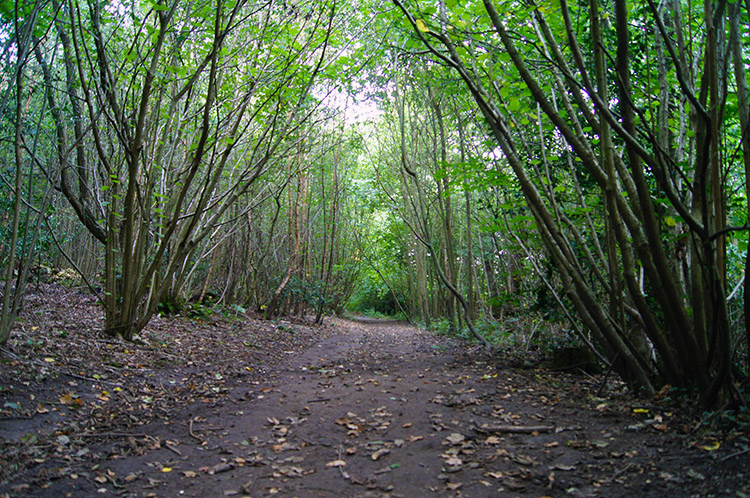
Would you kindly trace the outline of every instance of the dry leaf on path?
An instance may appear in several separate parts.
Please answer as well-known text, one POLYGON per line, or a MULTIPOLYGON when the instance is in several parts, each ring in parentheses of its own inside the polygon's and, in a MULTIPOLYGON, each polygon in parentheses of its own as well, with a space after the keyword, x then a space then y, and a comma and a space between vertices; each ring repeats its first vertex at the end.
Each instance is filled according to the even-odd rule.
POLYGON ((383 448, 374 452, 371 456, 372 460, 376 461, 382 457, 390 453, 390 449, 383 448))
POLYGON ((450 443, 454 445, 456 445, 460 444, 465 441, 466 437, 459 433, 452 433, 451 435, 446 438, 446 440, 450 443))

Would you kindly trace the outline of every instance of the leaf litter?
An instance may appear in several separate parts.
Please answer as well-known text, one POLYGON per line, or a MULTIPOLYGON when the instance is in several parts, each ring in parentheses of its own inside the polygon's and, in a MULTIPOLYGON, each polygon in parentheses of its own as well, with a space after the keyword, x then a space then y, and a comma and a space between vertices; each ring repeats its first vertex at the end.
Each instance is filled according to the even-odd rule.
POLYGON ((512 367, 511 352, 488 352, 396 322, 329 319, 323 328, 295 318, 276 323, 249 317, 214 316, 202 321, 157 316, 134 344, 107 339, 100 331, 100 311, 88 296, 63 288, 43 285, 31 295, 11 340, 0 352, 0 496, 32 496, 305 496, 324 493, 346 496, 492 496, 508 493, 536 496, 726 495, 749 496, 750 443, 747 432, 704 429, 686 410, 663 394, 655 400, 635 400, 614 380, 547 371, 542 361, 533 368, 512 367))

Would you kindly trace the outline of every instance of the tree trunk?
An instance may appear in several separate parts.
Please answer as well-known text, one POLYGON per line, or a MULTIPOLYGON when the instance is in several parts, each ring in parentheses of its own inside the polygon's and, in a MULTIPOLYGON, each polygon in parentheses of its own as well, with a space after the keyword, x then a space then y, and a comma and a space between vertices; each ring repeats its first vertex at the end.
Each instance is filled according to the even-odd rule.
MULTIPOLYGON (((19 240, 19 229, 21 213, 22 199, 23 158, 21 147, 22 142, 24 74, 22 61, 26 50, 22 50, 19 56, 19 61, 15 69, 15 136, 14 142, 15 180, 11 235, 10 246, 3 290, 2 311, 0 315, 0 346, 4 345, 9 338, 11 329, 15 321, 16 301, 21 298, 20 294, 21 290, 18 285, 14 286, 14 273, 16 269, 16 257, 19 240)), ((19 27, 16 23, 16 33, 20 39, 19 27)), ((20 43, 21 48, 26 46, 20 43)))
MULTIPOLYGON (((746 211, 748 220, 750 220, 750 180, 750 141, 750 93, 748 86, 741 42, 742 38, 740 18, 742 13, 742 5, 738 2, 731 6, 731 34, 729 42, 733 63, 740 122, 742 151, 745 176, 745 191, 747 202, 746 211)), ((745 335, 746 351, 750 351, 750 279, 747 274, 750 270, 750 243, 748 243, 745 258, 744 301, 745 335)), ((746 357, 747 362, 746 369, 750 373, 750 353, 746 357)))

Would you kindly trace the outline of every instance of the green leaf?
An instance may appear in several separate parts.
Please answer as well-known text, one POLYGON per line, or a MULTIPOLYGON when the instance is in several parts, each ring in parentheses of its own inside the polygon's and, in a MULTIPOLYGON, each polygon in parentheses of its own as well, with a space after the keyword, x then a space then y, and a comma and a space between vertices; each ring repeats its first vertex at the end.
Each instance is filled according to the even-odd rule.
POLYGON ((743 253, 747 251, 748 247, 748 241, 744 239, 738 239, 737 242, 737 248, 743 253))

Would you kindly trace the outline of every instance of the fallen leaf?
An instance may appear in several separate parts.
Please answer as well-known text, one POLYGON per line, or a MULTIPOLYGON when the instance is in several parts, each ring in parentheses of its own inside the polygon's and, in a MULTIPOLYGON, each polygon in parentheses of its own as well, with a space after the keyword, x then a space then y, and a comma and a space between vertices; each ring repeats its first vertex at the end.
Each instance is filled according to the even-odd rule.
POLYGON ((226 472, 233 469, 235 466, 233 462, 223 462, 218 464, 217 464, 213 467, 212 467, 210 472, 214 474, 216 474, 226 472))
POLYGON ((381 448, 373 453, 371 457, 373 461, 376 461, 382 457, 390 453, 390 450, 385 448, 381 448))
POLYGON ((536 464, 535 460, 531 457, 524 455, 519 454, 512 457, 515 462, 525 466, 530 466, 536 464))
POLYGON ((326 467, 342 467, 346 466, 346 462, 343 460, 337 459, 326 463, 326 467))
POLYGON ((183 475, 188 478, 193 478, 197 476, 197 473, 191 470, 185 470, 187 471, 183 471, 183 475))
POLYGON ((466 437, 459 433, 453 433, 445 439, 451 444, 455 445, 459 444, 465 441, 466 437))
POLYGON ((251 480, 243 484, 241 488, 242 492, 249 496, 255 488, 255 484, 253 480, 251 480))
POLYGON ((314 470, 306 471, 300 467, 294 466, 279 466, 273 468, 277 471, 273 474, 278 474, 277 477, 283 476, 290 477, 301 477, 307 474, 314 472, 314 470))
POLYGON ((717 440, 716 442, 707 443, 702 445, 697 446, 706 451, 714 451, 720 448, 720 444, 717 440))
POLYGON ((575 470, 575 466, 562 464, 556 464, 551 466, 550 465, 550 470, 571 471, 575 470))
POLYGON ((386 467, 373 471, 375 472, 373 473, 377 475, 385 473, 390 472, 393 470, 390 466, 386 466, 386 467))
POLYGON ((694 479, 700 480, 702 481, 706 479, 706 477, 702 474, 698 472, 691 468, 692 469, 688 469, 687 474, 690 477, 694 479))
POLYGON ((59 398, 60 403, 67 406, 83 406, 83 401, 79 398, 77 394, 71 393, 67 393, 59 398))
POLYGON ((521 491, 525 489, 526 487, 524 484, 513 478, 508 477, 503 480, 503 484, 509 488, 514 491, 521 491))
POLYGON ((168 473, 172 471, 173 469, 170 467, 162 467, 161 472, 164 473, 168 473))

